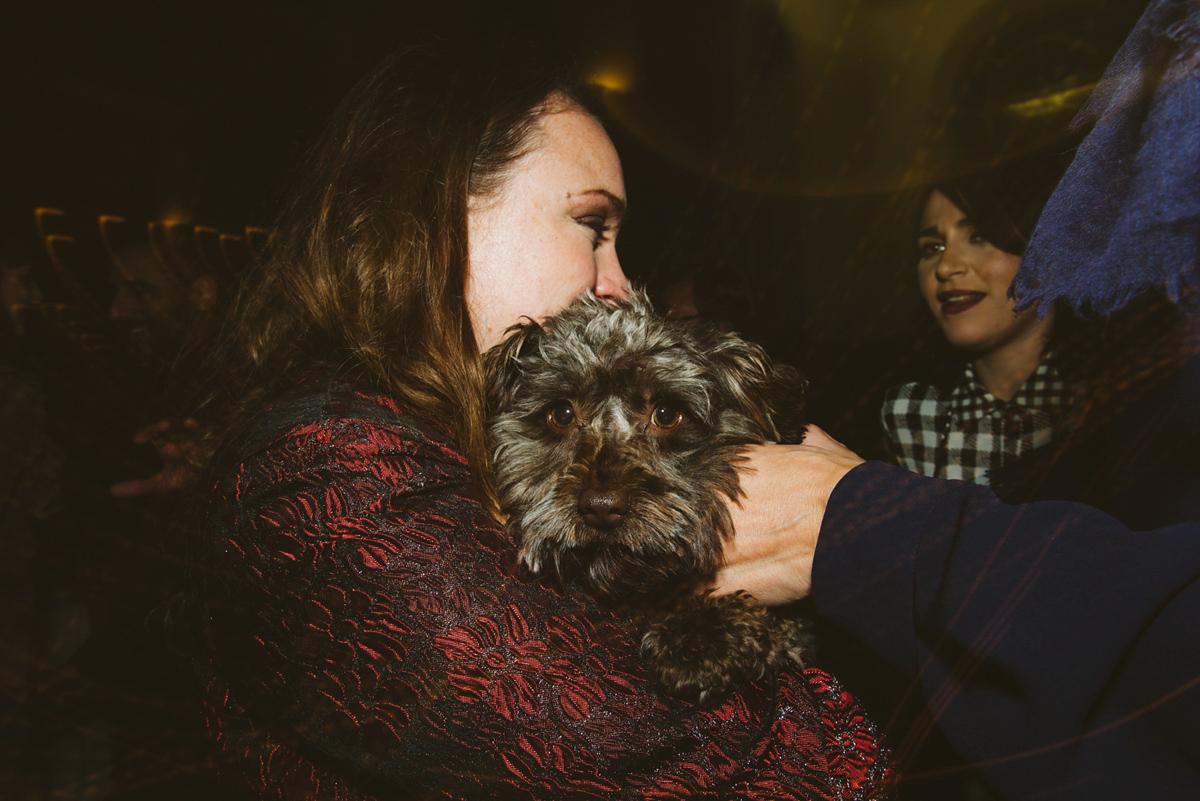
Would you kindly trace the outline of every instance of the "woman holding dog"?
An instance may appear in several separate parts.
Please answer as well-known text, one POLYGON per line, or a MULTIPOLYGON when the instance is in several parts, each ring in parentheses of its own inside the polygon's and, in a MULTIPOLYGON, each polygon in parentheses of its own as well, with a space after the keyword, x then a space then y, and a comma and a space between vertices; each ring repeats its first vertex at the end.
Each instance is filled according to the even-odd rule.
POLYGON ((756 682, 704 710, 659 694, 650 686, 627 622, 573 590, 530 582, 517 574, 514 546, 496 521, 487 464, 480 354, 523 316, 538 318, 561 308, 585 289, 616 298, 628 289, 614 246, 626 194, 614 146, 571 88, 537 65, 520 67, 486 50, 463 54, 443 45, 398 53, 360 83, 334 114, 276 227, 270 255, 247 276, 231 308, 216 357, 221 371, 208 420, 219 419, 208 440, 207 493, 197 539, 194 594, 203 644, 197 656, 215 731, 261 794, 289 798, 611 798, 615 797, 872 798, 888 795, 889 774, 872 725, 836 680, 818 669, 796 667, 772 681, 756 682))

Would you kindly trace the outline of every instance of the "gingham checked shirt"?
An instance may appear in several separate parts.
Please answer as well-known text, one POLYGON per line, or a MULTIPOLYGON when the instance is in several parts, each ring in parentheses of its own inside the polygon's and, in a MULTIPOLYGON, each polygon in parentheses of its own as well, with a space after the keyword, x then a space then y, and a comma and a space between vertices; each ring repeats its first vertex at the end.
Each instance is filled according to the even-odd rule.
POLYGON ((920 474, 988 484, 990 472, 1010 463, 1023 454, 1048 443, 1066 431, 1074 420, 1073 406, 1082 386, 1068 384, 1057 371, 1052 353, 1047 355, 1009 402, 998 399, 982 386, 970 361, 953 389, 946 398, 938 387, 924 383, 908 383, 894 387, 886 394, 881 415, 891 450, 900 465, 920 474))

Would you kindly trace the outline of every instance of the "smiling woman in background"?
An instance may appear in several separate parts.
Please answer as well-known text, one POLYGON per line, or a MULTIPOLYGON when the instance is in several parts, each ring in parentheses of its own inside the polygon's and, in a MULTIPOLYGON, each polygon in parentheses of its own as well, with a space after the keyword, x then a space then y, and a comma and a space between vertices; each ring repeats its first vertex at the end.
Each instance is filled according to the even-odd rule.
POLYGON ((920 291, 952 352, 934 354, 933 367, 922 379, 891 388, 885 399, 881 416, 893 457, 904 467, 926 475, 988 484, 990 473, 1058 437, 1076 418, 1081 385, 1062 376, 1052 341, 1057 315, 1053 307, 1040 316, 1034 307, 1017 314, 1008 291, 1041 208, 1068 163, 1062 155, 1034 156, 1018 165, 937 185, 926 195, 917 233, 917 278, 920 291))
POLYGON ((914 379, 889 389, 880 413, 893 462, 920 474, 988 485, 1008 504, 1050 499, 1081 501, 1110 513, 1133 528, 1145 529, 1200 518, 1200 496, 1193 489, 1200 474, 1193 409, 1198 395, 1189 372, 1179 370, 1195 350, 1196 335, 1187 333, 1182 309, 1159 291, 1144 292, 1117 313, 1082 318, 1061 304, 1015 311, 1020 302, 1008 293, 1042 209, 1069 164, 1071 150, 1034 154, 991 171, 944 182, 928 190, 916 229, 918 288, 943 336, 924 356, 914 379))

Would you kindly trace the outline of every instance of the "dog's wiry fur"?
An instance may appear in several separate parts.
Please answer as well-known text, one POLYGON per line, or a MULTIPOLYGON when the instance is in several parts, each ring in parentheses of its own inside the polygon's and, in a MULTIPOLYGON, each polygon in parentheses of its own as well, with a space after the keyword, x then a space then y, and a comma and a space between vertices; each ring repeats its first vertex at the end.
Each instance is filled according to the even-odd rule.
POLYGON ((802 439, 803 381, 792 368, 772 365, 760 348, 733 335, 659 318, 641 292, 614 305, 586 294, 567 309, 539 324, 527 321, 484 357, 489 379, 493 468, 502 505, 523 562, 535 572, 555 571, 564 581, 576 580, 602 601, 638 610, 646 624, 641 650, 655 679, 671 694, 705 703, 719 698, 736 682, 774 673, 789 659, 799 659, 807 639, 797 623, 750 603, 745 596, 696 595, 695 588, 718 570, 731 523, 725 502, 740 493, 735 465, 747 444, 802 439))

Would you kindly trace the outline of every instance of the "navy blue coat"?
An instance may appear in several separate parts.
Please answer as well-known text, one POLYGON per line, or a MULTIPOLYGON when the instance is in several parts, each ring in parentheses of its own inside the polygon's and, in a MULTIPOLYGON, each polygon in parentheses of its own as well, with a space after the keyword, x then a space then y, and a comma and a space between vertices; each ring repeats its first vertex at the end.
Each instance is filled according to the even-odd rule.
POLYGON ((852 470, 837 487, 830 500, 815 557, 813 593, 817 610, 913 680, 946 736, 994 791, 1007 799, 1200 799, 1200 525, 1191 523, 1135 533, 1109 515, 1080 504, 1052 501, 1016 506, 1004 505, 987 487, 924 477, 871 461, 852 470))

